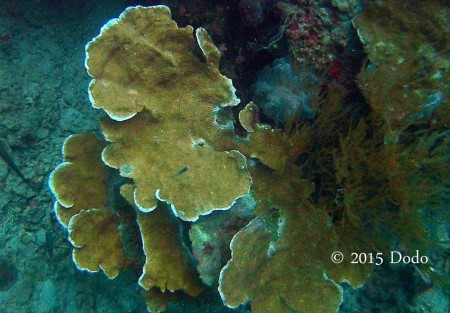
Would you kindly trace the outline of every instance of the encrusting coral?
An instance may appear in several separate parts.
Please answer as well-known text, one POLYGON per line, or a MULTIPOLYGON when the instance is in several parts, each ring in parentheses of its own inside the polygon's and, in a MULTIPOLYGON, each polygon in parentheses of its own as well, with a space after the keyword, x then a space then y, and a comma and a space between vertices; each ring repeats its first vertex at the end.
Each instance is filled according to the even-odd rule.
POLYGON ((111 212, 104 208, 93 208, 86 211, 83 210, 71 218, 68 227, 69 235, 69 239, 75 248, 73 251, 73 260, 78 268, 92 272, 98 272, 100 267, 109 278, 115 278, 121 270, 125 268, 130 264, 124 253, 118 228, 119 222, 118 218, 111 212))
MULTIPOLYGON (((285 125, 285 133, 291 144, 290 157, 296 164, 288 164, 284 171, 271 169, 257 163, 249 167, 253 181, 252 189, 258 204, 256 212, 259 217, 237 234, 232 242, 233 257, 221 271, 220 290, 225 303, 232 308, 250 301, 253 312, 289 312, 306 310, 310 312, 334 312, 337 308, 339 291, 330 289, 328 295, 311 303, 300 299, 313 299, 318 288, 302 289, 302 282, 309 286, 332 280, 337 283, 348 280, 353 286, 360 286, 369 275, 373 264, 352 264, 345 262, 337 265, 330 262, 331 251, 341 251, 345 259, 350 257, 350 251, 381 251, 385 256, 396 242, 400 242, 409 252, 419 248, 422 252, 436 245, 425 231, 423 221, 427 212, 441 212, 445 195, 449 190, 448 152, 449 147, 448 126, 449 111, 443 91, 447 88, 444 77, 449 67, 443 61, 449 55, 436 44, 436 50, 431 55, 434 37, 416 36, 414 18, 426 6, 416 1, 406 4, 395 1, 371 4, 366 12, 354 19, 373 64, 366 67, 359 76, 359 83, 371 109, 365 111, 346 103, 347 92, 339 86, 331 85, 321 98, 312 102, 316 118, 313 122, 285 125), (417 68, 426 59, 434 77, 431 86, 426 77, 417 77, 417 68), (304 193, 300 177, 317 183, 310 195, 304 193), (389 24, 380 23, 387 11, 399 21, 407 18, 409 22, 389 24), (403 52, 412 47, 424 48, 418 55, 403 52), (289 288, 284 289, 275 282, 278 276, 289 288), (310 283, 308 273, 326 274, 318 275, 310 283), (274 217, 271 208, 277 208, 279 217, 274 217), (404 33, 409 34, 407 44, 401 37, 404 33), (258 264, 249 254, 259 255, 258 264), (395 49, 384 58, 385 49, 395 49), (388 25, 403 25, 402 30, 388 25), (303 274, 293 279, 298 269, 303 274), (395 48, 396 43, 404 48, 395 48)), ((428 19, 422 29, 433 28, 432 34, 443 28, 443 23, 433 23, 428 19)), ((432 272, 433 268, 426 264, 423 271, 432 272)), ((436 1, 430 6, 437 10, 440 6, 436 1)))
POLYGON ((348 255, 347 248, 341 244, 339 237, 332 225, 326 211, 316 208, 309 200, 315 184, 300 179, 295 169, 290 169, 291 175, 284 173, 284 179, 280 179, 279 174, 256 165, 252 171, 253 177, 259 176, 262 180, 254 179, 255 196, 259 201, 257 211, 258 217, 236 234, 231 243, 232 258, 220 273, 219 290, 226 306, 234 308, 251 300, 252 312, 290 312, 306 308, 311 312, 334 312, 342 300, 341 291, 337 284, 346 280, 354 286, 360 286, 368 276, 371 269, 370 265, 363 267, 356 264, 335 264, 330 261, 330 251, 340 251, 348 255), (274 207, 278 209, 275 213, 269 209, 274 207), (281 186, 273 183, 285 181, 281 186))
POLYGON ((202 290, 201 284, 198 275, 190 264, 190 260, 180 239, 173 235, 179 232, 178 225, 173 216, 171 216, 167 208, 161 205, 155 212, 147 213, 138 212, 137 221, 141 230, 144 251, 147 258, 142 275, 139 280, 140 285, 147 290, 153 287, 157 287, 162 291, 168 290, 173 291, 178 290, 182 290, 193 296, 198 296, 202 290))
POLYGON ((110 170, 101 162, 100 155, 106 143, 92 134, 77 134, 67 138, 63 146, 63 154, 65 162, 60 164, 50 175, 49 185, 56 197, 55 208, 56 216, 62 225, 68 228, 70 240, 74 246, 73 259, 77 267, 81 269, 96 272, 101 268, 109 278, 113 278, 117 276, 120 270, 129 264, 122 247, 118 230, 118 219, 111 212, 106 209, 107 201, 107 181, 110 175, 110 170))
POLYGON ((251 182, 245 164, 245 158, 237 151, 224 152, 216 151, 208 144, 219 131, 216 119, 216 111, 223 107, 236 105, 237 101, 231 81, 218 72, 218 52, 206 31, 199 29, 197 33, 200 48, 205 53, 206 63, 192 52, 197 45, 193 37, 193 27, 178 28, 175 22, 171 20, 169 9, 163 5, 148 8, 140 7, 126 10, 121 17, 103 28, 101 34, 86 46, 88 73, 94 77, 90 85, 90 96, 94 107, 102 108, 114 119, 121 122, 107 120, 102 123, 102 129, 107 140, 114 143, 103 152, 103 159, 107 165, 119 169, 122 176, 132 178, 136 186, 135 203, 143 212, 155 209, 157 199, 170 203, 175 214, 185 220, 196 220, 199 216, 218 209, 227 209, 235 199, 247 193, 251 182), (147 28, 159 31, 146 32, 147 28), (110 43, 114 38, 114 46, 110 43), (216 183, 223 180, 223 184, 216 183), (138 116, 131 118, 139 112, 138 116))
MULTIPOLYGON (((156 287, 162 291, 171 290, 169 291, 184 290, 188 295, 197 296, 202 290, 201 284, 195 271, 191 265, 190 260, 181 239, 178 235, 179 231, 179 226, 175 218, 169 213, 169 209, 160 202, 156 210, 149 213, 142 213, 136 207, 137 213, 137 223, 139 227, 142 239, 143 248, 146 259, 142 275, 139 280, 139 284, 146 290, 156 287)), ((133 205, 133 185, 126 184, 121 187, 121 195, 129 201, 133 205)))
POLYGON ((102 108, 115 120, 124 120, 130 118, 145 108, 157 118, 161 118, 167 121, 173 118, 203 124, 205 119, 209 120, 212 126, 214 119, 213 109, 217 106, 233 106, 238 103, 231 80, 220 74, 218 67, 218 52, 205 30, 197 30, 198 44, 193 36, 193 29, 190 25, 180 29, 172 19, 169 8, 165 6, 127 8, 119 18, 111 21, 103 27, 100 35, 86 45, 86 66, 90 75, 94 78, 89 87, 92 104, 96 108, 102 108), (203 62, 193 51, 200 47, 207 61, 203 62))
POLYGON ((244 157, 240 152, 227 149, 218 150, 211 144, 222 133, 229 133, 230 124, 227 120, 222 124, 225 108, 238 103, 231 81, 220 74, 218 68, 219 52, 204 29, 198 29, 196 33, 198 44, 192 36, 192 27, 179 28, 171 19, 169 9, 164 6, 128 8, 118 19, 112 20, 102 28, 100 35, 86 46, 86 68, 94 78, 88 88, 93 107, 103 108, 111 118, 102 121, 102 131, 109 145, 92 134, 70 136, 64 146, 64 162, 55 169, 50 178, 50 187, 56 198, 55 210, 62 224, 68 226, 69 238, 74 246, 74 261, 80 269, 96 271, 100 268, 112 279, 128 264, 124 251, 129 251, 120 222, 125 209, 135 213, 135 224, 140 236, 145 262, 139 283, 146 291, 143 296, 161 300, 148 302, 148 307, 158 311, 163 310, 167 299, 174 299, 172 292, 182 290, 192 296, 200 295, 202 287, 190 252, 180 235, 181 225, 177 218, 192 221, 215 210, 228 210, 238 198, 248 194, 251 182, 244 157), (109 199, 120 178, 107 166, 119 169, 120 176, 133 179, 133 184, 122 185, 121 192, 131 205, 125 208, 109 199), (193 52, 196 48, 203 52, 203 57, 193 52), (123 256, 123 260, 112 256, 123 256))
MULTIPOLYGON (((393 0, 368 5, 367 12, 357 16, 354 22, 371 62, 358 75, 358 84, 367 104, 353 103, 345 87, 331 83, 320 92, 311 92, 311 118, 305 120, 299 113, 285 119, 281 130, 258 122, 258 106, 250 103, 239 114, 239 120, 235 122, 230 108, 238 103, 232 83, 219 72, 220 53, 204 29, 179 28, 171 18, 169 8, 162 6, 129 8, 117 19, 110 21, 86 47, 86 66, 93 79, 89 88, 92 105, 105 110, 109 116, 100 123, 107 143, 90 134, 70 136, 63 146, 64 161, 50 176, 50 187, 56 198, 55 211, 59 220, 69 231, 69 237, 74 246, 74 260, 79 268, 91 271, 102 269, 111 279, 139 257, 130 257, 121 215, 126 211, 136 229, 138 250, 145 262, 139 281, 150 312, 162 312, 169 301, 177 301, 180 291, 198 297, 205 285, 218 286, 224 304, 233 308, 249 302, 253 312, 277 313, 290 312, 335 312, 342 301, 340 283, 346 281, 353 286, 362 286, 375 264, 350 264, 350 252, 386 251, 400 240, 409 249, 430 243, 421 221, 426 209, 440 210, 442 195, 449 191, 448 151, 450 143, 448 132, 449 113, 443 81, 449 65, 444 61, 442 45, 433 48, 424 36, 408 37, 413 42, 406 47, 423 47, 424 58, 433 70, 433 84, 427 86, 422 78, 411 75, 419 63, 416 56, 401 54, 405 47, 386 54, 383 44, 388 48, 399 42, 400 30, 379 23, 380 12, 390 12, 394 19, 404 22, 402 32, 413 33, 413 25, 405 22, 405 16, 417 14, 424 7, 413 1, 414 5, 404 6, 393 0), (121 185, 120 192, 129 203, 125 206, 112 201, 115 183, 121 185), (252 198, 252 204, 236 214, 230 211, 244 196, 252 198), (330 259, 334 251, 341 251, 346 261, 336 264, 330 259), (231 251, 231 258, 222 269, 216 283, 218 268, 231 251), (235 135, 233 125, 239 121, 244 134, 235 135), (182 232, 190 227, 189 238, 182 232), (230 251, 224 248, 230 241, 230 251)), ((442 23, 427 25, 435 35, 442 23)), ((433 0, 432 9, 440 6, 433 0)))
POLYGON ((239 121, 240 123, 247 132, 251 133, 255 131, 254 126, 255 128, 256 122, 255 118, 256 114, 257 107, 253 102, 249 102, 239 113, 239 121))
POLYGON ((71 217, 83 210, 104 207, 107 201, 106 190, 107 188, 106 183, 110 174, 110 169, 101 162, 100 155, 106 145, 105 141, 101 140, 92 134, 80 134, 70 136, 66 139, 63 145, 62 152, 64 160, 51 174, 49 180, 49 187, 56 198, 55 207, 56 216, 62 225, 66 227, 71 217), (83 192, 80 192, 80 186, 83 186, 83 192))
MULTIPOLYGON (((323 260, 329 256, 335 236, 331 227, 327 226, 327 218, 326 213, 306 210, 297 210, 298 217, 292 216, 283 217, 278 221, 279 225, 272 225, 263 218, 258 217, 236 234, 231 243, 233 257, 222 270, 219 289, 225 304, 234 308, 251 300, 252 312, 286 312, 299 311, 303 308, 307 308, 311 312, 333 312, 342 300, 339 288, 336 283, 324 276, 325 268, 318 260, 323 260), (294 239, 295 245, 291 244, 294 239)), ((312 186, 304 186, 311 191, 312 186)))
POLYGON ((142 211, 147 212, 152 210, 156 207, 157 199, 170 203, 175 214, 184 220, 196 220, 201 215, 208 214, 213 210, 229 208, 235 199, 248 192, 251 179, 247 171, 244 156, 236 151, 224 152, 216 151, 202 139, 198 143, 191 137, 183 122, 174 121, 170 123, 165 123, 152 117, 149 113, 143 112, 132 119, 121 122, 106 120, 102 122, 102 129, 107 140, 113 143, 103 151, 103 159, 107 165, 119 169, 122 176, 132 178, 136 186, 134 193, 134 200, 136 204, 142 211))
MULTIPOLYGON (((450 81, 448 73, 450 69, 446 41, 441 39, 450 37, 448 16, 440 1, 432 1, 425 3, 415 0, 405 2, 389 0, 381 4, 372 4, 367 11, 356 16, 353 22, 371 63, 360 73, 359 78, 361 89, 376 114, 383 117, 393 132, 401 131, 408 127, 414 119, 427 118, 434 114, 442 125, 448 122, 448 105, 445 100, 448 96, 450 81), (388 18, 397 22, 393 24, 378 22, 383 18, 388 18)), ((396 140, 395 137, 389 140, 396 140)))

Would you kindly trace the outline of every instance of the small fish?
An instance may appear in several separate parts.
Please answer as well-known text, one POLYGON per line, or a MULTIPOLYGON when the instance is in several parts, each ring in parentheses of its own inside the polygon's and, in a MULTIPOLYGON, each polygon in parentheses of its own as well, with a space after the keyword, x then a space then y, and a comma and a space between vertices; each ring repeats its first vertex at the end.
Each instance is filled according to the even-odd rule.
POLYGON ((29 181, 25 177, 19 169, 15 163, 12 156, 11 150, 7 144, 3 139, 0 139, 0 155, 1 157, 5 162, 22 180, 29 186, 33 188, 33 186, 31 186, 29 181))
POLYGON ((184 167, 175 174, 171 176, 173 178, 182 174, 186 172, 189 168, 190 167, 185 166, 187 167, 184 167))

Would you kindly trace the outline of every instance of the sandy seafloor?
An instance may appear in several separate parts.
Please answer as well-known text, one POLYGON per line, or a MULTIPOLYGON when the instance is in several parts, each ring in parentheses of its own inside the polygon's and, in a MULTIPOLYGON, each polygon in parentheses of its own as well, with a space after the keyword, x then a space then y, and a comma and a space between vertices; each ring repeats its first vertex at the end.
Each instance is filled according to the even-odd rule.
MULTIPOLYGON (((61 161, 61 147, 64 140, 70 134, 97 130, 98 121, 102 113, 91 108, 87 93, 89 78, 84 67, 84 49, 86 42, 98 34, 100 27, 109 19, 118 16, 127 5, 124 0, 98 1, 61 1, 39 0, 19 1, 1 0, 0 7, 0 135, 11 147, 18 167, 38 187, 36 192, 29 188, 4 162, 0 161, 0 261, 17 270, 17 278, 10 287, 0 291, 0 313, 117 312, 146 312, 145 305, 138 292, 137 277, 133 272, 126 273, 111 281, 102 273, 94 274, 78 271, 71 260, 71 249, 66 232, 58 223, 52 214, 52 197, 47 186, 49 172, 61 161)), ((414 286, 421 287, 410 268, 378 269, 365 288, 346 293, 345 302, 341 307, 340 312, 445 312, 448 308, 448 300, 439 286, 418 292, 414 286), (405 276, 412 277, 412 281, 405 281, 405 276)), ((168 312, 232 312, 222 306, 219 297, 205 301, 169 307, 168 312)), ((235 312, 248 312, 248 308, 238 308, 235 312)), ((6 274, 0 272, 0 286, 6 274)))

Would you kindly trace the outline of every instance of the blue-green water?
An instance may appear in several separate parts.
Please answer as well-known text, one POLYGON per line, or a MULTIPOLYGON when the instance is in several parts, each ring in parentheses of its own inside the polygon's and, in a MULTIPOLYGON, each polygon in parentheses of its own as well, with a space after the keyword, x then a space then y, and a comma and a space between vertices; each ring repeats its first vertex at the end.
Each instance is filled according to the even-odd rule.
MULTIPOLYGON (((165 4, 171 8, 174 20, 181 26, 205 27, 222 53, 221 72, 232 80, 241 101, 239 109, 253 99, 259 110, 258 122, 282 129, 288 116, 294 116, 300 106, 307 113, 300 119, 301 123, 313 123, 320 115, 311 112, 310 102, 324 91, 311 91, 307 85, 339 83, 353 93, 346 100, 361 106, 358 115, 368 115, 367 103, 355 82, 367 55, 351 22, 352 18, 374 1, 218 1, 65 1, 48 0, 14 1, 7 0, 0 2, 0 138, 4 146, 0 163, 0 307, 4 313, 109 312, 147 312, 138 281, 143 266, 138 262, 111 281, 102 273, 90 273, 78 270, 72 260, 73 247, 67 238, 67 233, 54 216, 54 197, 48 187, 48 179, 51 172, 62 160, 61 150, 65 138, 76 133, 94 132, 100 136, 99 120, 107 115, 103 111, 92 108, 88 93, 90 78, 85 69, 85 44, 100 33, 101 27, 131 5, 165 4), (27 180, 21 179, 13 164, 27 180)), ((441 282, 429 276, 426 267, 401 263, 380 265, 362 287, 354 290, 348 283, 341 283, 343 299, 338 312, 448 312, 450 299, 444 288, 448 273, 449 234, 448 213, 448 198, 440 201, 443 210, 429 214, 424 224, 425 230, 432 237, 442 241, 442 250, 426 250, 427 256, 435 262, 441 282)), ((182 296, 168 305, 166 312, 251 312, 251 302, 232 310, 224 305, 216 285, 212 284, 197 298, 182 296)), ((188 222, 180 222, 181 235, 191 255, 195 249, 195 243, 190 242, 187 234, 192 225, 188 222)), ((448 52, 442 56, 441 75, 448 77, 448 52)), ((448 106, 448 90, 434 90, 433 94, 442 96, 443 106, 448 106)), ((193 169, 184 164, 176 178, 190 173, 193 169)), ((448 10, 443 10, 441 16, 435 16, 436 20, 449 22, 448 10)), ((448 125, 444 121, 439 129, 448 138, 448 125)), ((246 214, 235 226, 241 228, 248 222, 246 214)), ((295 290, 298 286, 290 280, 284 288, 295 290)), ((402 248, 402 244, 392 240, 391 247, 402 248)), ((245 131, 235 121, 236 133, 245 131)), ((207 231, 216 232, 219 221, 207 231)), ((307 164, 306 159, 298 158, 297 164, 307 164)), ((202 261, 192 257, 193 267, 202 261)), ((435 126, 420 125, 425 131, 435 126)), ((316 312, 312 309, 304 308, 303 312, 316 312)), ((438 78, 428 75, 430 81, 438 78)), ((448 42, 444 34, 441 41, 448 42)), ((341 200, 336 194, 336 204, 341 200)), ((441 169, 448 171, 448 164, 441 169)), ((237 110, 231 113, 237 118, 237 110)), ((447 150, 442 157, 448 157, 447 150)))

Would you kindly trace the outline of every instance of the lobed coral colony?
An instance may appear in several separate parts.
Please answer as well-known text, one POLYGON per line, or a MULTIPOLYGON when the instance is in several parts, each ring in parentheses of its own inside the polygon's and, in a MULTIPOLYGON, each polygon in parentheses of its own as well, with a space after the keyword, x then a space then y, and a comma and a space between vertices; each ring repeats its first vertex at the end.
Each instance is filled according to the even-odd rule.
MULTIPOLYGON (((356 287, 362 285, 372 272, 373 264, 333 263, 330 257, 333 251, 341 251, 347 260, 352 252, 385 252, 400 242, 405 251, 440 249, 423 223, 428 214, 445 214, 443 198, 449 191, 449 162, 448 47, 437 39, 444 33, 448 35, 448 25, 439 1, 385 1, 370 5, 352 20, 367 55, 367 61, 357 77, 357 86, 366 102, 357 104, 348 100, 349 90, 339 83, 332 83, 308 94, 307 105, 297 105, 297 112, 283 115, 276 127, 259 122, 257 105, 249 103, 236 115, 238 102, 232 82, 219 72, 220 53, 204 28, 177 27, 167 6, 129 7, 118 18, 109 21, 86 47, 86 67, 90 76, 89 94, 92 106, 108 113, 101 123, 104 140, 93 134, 71 135, 63 145, 64 161, 51 173, 49 185, 56 199, 54 210, 59 221, 67 230, 73 248, 73 261, 79 269, 94 272, 103 271, 111 280, 130 267, 141 268, 139 282, 150 312, 163 312, 168 302, 179 301, 181 293, 197 298, 208 285, 218 290, 225 305, 234 308, 247 303, 255 313, 336 312, 343 299, 340 284, 345 281, 356 287), (236 136, 236 124, 246 131, 236 136), (380 23, 388 15, 390 22, 380 23), (425 17, 418 21, 412 15, 425 17)), ((426 273, 435 274, 439 269, 428 263, 421 269, 426 273)), ((295 40, 292 27, 289 40, 295 40)), ((291 17, 300 18, 296 10, 291 17)))

